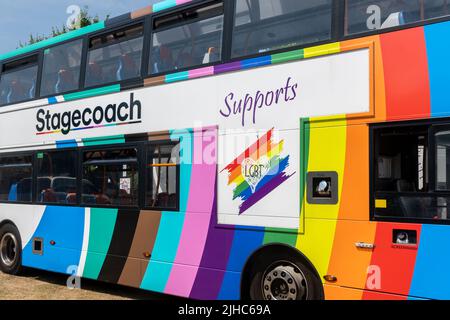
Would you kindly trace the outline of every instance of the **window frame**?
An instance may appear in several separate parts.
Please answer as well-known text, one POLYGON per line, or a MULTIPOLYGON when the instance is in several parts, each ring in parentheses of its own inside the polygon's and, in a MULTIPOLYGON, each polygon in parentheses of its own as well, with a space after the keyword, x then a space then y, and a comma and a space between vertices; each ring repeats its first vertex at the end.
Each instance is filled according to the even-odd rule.
POLYGON ((134 143, 130 143, 112 144, 95 146, 83 147, 79 149, 79 155, 78 168, 79 172, 78 179, 78 190, 77 194, 79 198, 78 206, 85 208, 96 208, 134 210, 138 210, 142 207, 141 203, 142 175, 141 169, 142 157, 142 143, 138 142, 134 143), (110 206, 98 204, 86 204, 82 202, 82 182, 84 178, 84 164, 83 157, 85 152, 100 151, 119 150, 128 149, 132 149, 135 148, 137 152, 137 157, 136 155, 137 162, 138 184, 137 197, 137 201, 136 205, 129 206, 123 205, 118 205, 110 206))
MULTIPOLYGON (((427 133, 428 131, 428 191, 422 192, 399 192, 393 191, 392 194, 408 196, 415 195, 418 197, 446 197, 450 198, 450 190, 446 191, 442 191, 436 190, 436 144, 434 138, 434 133, 442 130, 442 128, 448 128, 450 131, 450 119, 432 119, 378 123, 368 124, 369 130, 369 199, 370 221, 381 222, 388 222, 414 224, 447 225, 450 225, 450 218, 446 220, 431 219, 415 217, 416 218, 386 217, 377 216, 375 205, 376 193, 375 189, 376 173, 375 157, 376 153, 375 132, 380 129, 389 128, 414 127, 419 126, 428 126, 427 133)), ((381 193, 390 193, 381 191, 381 193)))
MULTIPOLYGON (((169 145, 174 146, 182 144, 180 140, 176 141, 172 140, 156 140, 145 143, 144 148, 145 153, 144 156, 145 161, 141 162, 144 168, 142 172, 144 176, 144 185, 142 189, 143 193, 143 198, 142 196, 144 210, 151 211, 155 211, 180 212, 180 183, 181 163, 176 164, 176 185, 177 203, 176 208, 162 207, 152 207, 147 205, 146 200, 147 192, 147 188, 150 182, 147 175, 148 170, 147 163, 149 159, 149 151, 150 147, 155 146, 167 146, 169 145)), ((178 156, 181 162, 181 150, 178 156)))
MULTIPOLYGON (((231 38, 227 44, 229 47, 229 61, 234 62, 260 57, 268 56, 280 53, 293 51, 301 49, 308 48, 312 46, 318 46, 326 44, 333 43, 339 41, 340 35, 338 32, 341 28, 334 30, 336 24, 343 25, 342 19, 340 18, 341 12, 339 4, 341 0, 331 0, 331 10, 330 33, 330 39, 302 44, 288 47, 275 49, 266 51, 267 52, 249 54, 236 57, 232 57, 233 42, 233 38, 236 19, 235 11, 236 7, 236 2, 239 0, 232 0, 233 4, 232 10, 230 13, 232 21, 230 27, 231 38)), ((276 17, 272 17, 267 20, 276 20, 276 17)))
MULTIPOLYGON (((230 44, 225 42, 226 38, 225 36, 226 32, 227 11, 231 6, 226 4, 229 2, 235 2, 235 0, 207 0, 199 1, 195 1, 182 6, 178 6, 170 10, 166 10, 156 14, 151 15, 150 22, 150 34, 148 40, 149 44, 147 60, 148 66, 146 71, 145 69, 144 79, 148 77, 152 78, 156 78, 167 75, 193 70, 200 68, 204 68, 225 63, 224 55, 229 51, 224 48, 230 44), (222 40, 221 44, 222 48, 221 53, 221 59, 217 61, 204 64, 199 64, 183 68, 167 71, 152 74, 150 58, 151 60, 151 52, 154 34, 157 32, 169 30, 178 27, 189 24, 185 22, 182 22, 156 29, 153 28, 155 20, 165 16, 195 8, 207 7, 215 2, 223 2, 223 19, 222 40)), ((198 18, 188 22, 191 23, 206 20, 198 18)), ((208 18, 209 19, 220 16, 219 14, 208 18)))
POLYGON ((16 105, 40 99, 40 92, 41 78, 40 78, 42 70, 41 66, 43 57, 43 50, 31 52, 14 58, 3 61, 0 64, 0 84, 4 75, 7 75, 11 73, 24 70, 33 67, 37 66, 36 79, 35 90, 33 99, 26 99, 21 101, 10 103, 0 104, 0 109, 13 105, 16 105), (11 63, 18 61, 27 59, 32 57, 36 55, 36 61, 30 64, 12 69, 7 71, 3 72, 3 67, 11 63))
POLYGON ((31 180, 32 178, 31 185, 31 201, 27 202, 23 201, 17 201, 1 200, 0 198, 0 204, 22 205, 32 205, 34 204, 35 192, 35 168, 36 166, 34 156, 35 151, 21 151, 19 152, 11 152, 5 153, 0 155, 0 158, 17 157, 21 157, 30 156, 31 158, 31 180))
MULTIPOLYGON (((82 87, 76 91, 89 90, 106 87, 116 84, 121 84, 123 88, 127 88, 127 86, 132 86, 142 82, 145 79, 143 67, 145 67, 143 60, 147 56, 148 52, 145 51, 145 44, 148 39, 146 32, 146 24, 148 23, 144 16, 140 18, 115 25, 108 29, 108 28, 89 34, 85 36, 85 50, 83 54, 84 65, 81 79, 80 80, 82 87), (86 85, 87 73, 87 69, 89 61, 89 53, 91 50, 89 46, 92 39, 100 37, 122 30, 131 28, 142 24, 142 35, 130 37, 126 41, 137 39, 141 37, 143 42, 141 54, 140 72, 138 76, 128 79, 120 81, 113 81, 100 84, 91 85, 91 86, 86 85)), ((118 42, 111 44, 104 44, 95 48, 94 50, 101 49, 108 46, 117 44, 122 42, 118 42)))
POLYGON ((79 187, 79 179, 81 172, 79 171, 80 153, 80 148, 70 147, 72 148, 57 149, 53 149, 37 150, 33 151, 33 181, 32 185, 33 191, 33 199, 32 204, 38 205, 55 206, 76 207, 80 207, 80 201, 81 197, 80 193, 81 191, 79 187), (38 194, 37 184, 38 180, 38 160, 37 155, 40 153, 51 153, 53 152, 75 152, 76 154, 75 168, 76 176, 76 203, 74 204, 57 203, 49 202, 41 202, 37 200, 38 194))
POLYGON ((70 94, 73 93, 78 92, 84 89, 81 82, 83 72, 85 72, 85 66, 84 66, 86 58, 86 37, 77 37, 72 39, 71 39, 60 42, 41 49, 40 56, 41 54, 41 60, 39 66, 39 94, 38 99, 45 99, 57 96, 70 94), (65 91, 60 93, 47 95, 40 95, 42 81, 44 74, 44 63, 45 51, 53 49, 59 46, 67 45, 72 42, 76 42, 77 41, 81 41, 82 47, 81 54, 80 69, 78 81, 78 88, 73 90, 65 91))
MULTIPOLYGON (((442 22, 450 21, 450 15, 421 20, 412 23, 388 28, 371 30, 359 33, 345 35, 346 21, 346 13, 345 11, 347 0, 344 0, 346 4, 340 6, 342 10, 339 20, 342 30, 339 36, 341 42, 342 41, 356 39, 371 36, 379 35, 387 33, 419 27, 442 22)), ((340 0, 333 0, 338 1, 340 0)))

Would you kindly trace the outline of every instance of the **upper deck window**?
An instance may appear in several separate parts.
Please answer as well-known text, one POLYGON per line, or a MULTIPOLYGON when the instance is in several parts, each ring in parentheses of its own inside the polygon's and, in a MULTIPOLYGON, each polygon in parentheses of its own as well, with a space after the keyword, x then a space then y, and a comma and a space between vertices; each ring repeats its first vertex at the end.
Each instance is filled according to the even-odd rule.
POLYGON ((448 15, 450 11, 450 2, 443 0, 410 0, 406 1, 398 0, 346 0, 346 8, 345 29, 346 35, 355 34, 405 25, 438 17, 448 15))
POLYGON ((143 46, 143 37, 144 31, 143 24, 129 28, 120 30, 97 37, 91 39, 89 44, 88 61, 85 83, 86 87, 96 86, 135 78, 140 76, 141 72, 141 65, 143 46))
POLYGON ((217 2, 206 6, 194 8, 159 18, 155 19, 154 24, 154 32, 152 38, 150 61, 150 73, 155 74, 182 69, 205 64, 221 61, 224 14, 223 16, 223 2, 217 2))
POLYGON ((238 57, 267 52, 273 50, 328 40, 331 36, 332 14, 332 0, 273 0, 269 1, 265 0, 236 0, 236 6, 232 48, 232 57, 238 57))
POLYGON ((82 56, 83 40, 77 40, 72 42, 47 49, 44 52, 43 72, 41 86, 41 96, 46 96, 59 94, 78 89, 79 85, 80 69, 82 56))
POLYGON ((11 104, 33 99, 35 98, 36 90, 36 84, 38 69, 38 57, 37 55, 9 63, 4 65, 0 77, 0 105, 11 104))

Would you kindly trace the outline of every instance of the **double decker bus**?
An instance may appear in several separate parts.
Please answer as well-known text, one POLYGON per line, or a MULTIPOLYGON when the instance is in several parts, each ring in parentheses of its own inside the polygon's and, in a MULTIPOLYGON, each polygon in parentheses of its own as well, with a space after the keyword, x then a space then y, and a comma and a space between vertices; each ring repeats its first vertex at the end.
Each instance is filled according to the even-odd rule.
POLYGON ((447 85, 450 79, 449 6, 445 0, 207 0, 203 1, 169 0, 105 21, 0 56, 0 270, 16 275, 25 266, 195 299, 311 300, 316 299, 450 299, 449 259, 450 155, 450 101, 447 85))

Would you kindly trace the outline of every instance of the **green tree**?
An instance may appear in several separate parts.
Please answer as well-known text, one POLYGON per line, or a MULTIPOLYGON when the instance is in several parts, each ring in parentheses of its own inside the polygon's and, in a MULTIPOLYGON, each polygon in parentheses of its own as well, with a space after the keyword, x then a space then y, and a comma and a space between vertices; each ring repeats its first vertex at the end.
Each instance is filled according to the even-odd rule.
MULTIPOLYGON (((36 35, 30 34, 28 41, 24 43, 20 42, 18 47, 20 48, 37 43, 44 40, 64 34, 68 32, 82 28, 96 23, 100 21, 99 15, 92 16, 89 12, 88 6, 86 6, 81 9, 79 14, 77 18, 73 21, 71 27, 64 25, 61 27, 52 27, 51 34, 49 35, 36 35)), ((109 15, 107 15, 105 20, 109 19, 109 15)))

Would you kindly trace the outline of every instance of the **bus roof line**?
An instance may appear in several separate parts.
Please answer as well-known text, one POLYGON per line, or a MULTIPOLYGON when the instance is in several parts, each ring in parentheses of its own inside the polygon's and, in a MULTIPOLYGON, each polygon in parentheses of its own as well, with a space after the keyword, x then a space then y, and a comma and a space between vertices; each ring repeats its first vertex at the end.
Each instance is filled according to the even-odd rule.
POLYGON ((192 2, 192 0, 166 0, 157 3, 120 16, 96 23, 76 30, 71 31, 61 35, 44 40, 34 44, 29 45, 25 47, 14 50, 5 54, 0 54, 0 62, 20 55, 25 54, 59 43, 103 29, 111 22, 115 21, 115 19, 123 16, 127 16, 131 19, 135 19, 140 17, 172 8, 187 3, 192 2))

